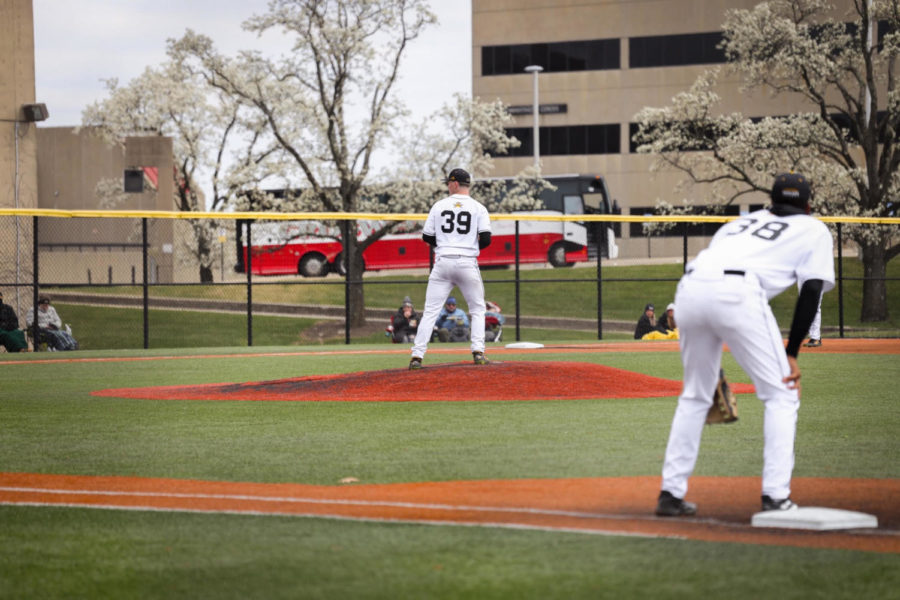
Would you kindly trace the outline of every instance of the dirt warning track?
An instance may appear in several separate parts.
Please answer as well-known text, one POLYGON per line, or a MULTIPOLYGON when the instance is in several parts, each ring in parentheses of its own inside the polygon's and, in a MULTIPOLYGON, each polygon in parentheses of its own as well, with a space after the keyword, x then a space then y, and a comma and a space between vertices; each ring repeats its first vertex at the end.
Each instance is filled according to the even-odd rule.
POLYGON ((746 477, 722 478, 694 477, 688 497, 700 505, 697 518, 664 519, 652 515, 658 488, 658 477, 497 480, 328 486, 274 483, 227 482, 149 478, 0 473, 0 505, 59 506, 104 509, 294 516, 439 525, 474 526, 561 531, 600 535, 631 536, 850 550, 900 554, 900 506, 894 501, 900 494, 900 480, 794 478, 792 495, 801 505, 834 507, 876 514, 879 520, 879 529, 832 532, 816 532, 751 528, 749 519, 758 508, 759 479, 746 477))

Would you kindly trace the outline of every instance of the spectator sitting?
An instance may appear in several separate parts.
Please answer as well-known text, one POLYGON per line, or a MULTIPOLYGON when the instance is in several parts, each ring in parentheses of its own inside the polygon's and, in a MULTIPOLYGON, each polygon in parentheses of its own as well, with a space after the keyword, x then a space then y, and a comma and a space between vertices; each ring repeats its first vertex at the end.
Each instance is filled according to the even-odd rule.
POLYGON ((674 317, 674 311, 675 305, 671 302, 666 308, 666 310, 662 317, 658 320, 656 329, 642 336, 641 340, 662 340, 671 339, 678 340, 679 336, 674 317))
POLYGON ((676 329, 674 314, 674 310, 675 306, 673 302, 667 305, 665 313, 660 318, 658 321, 657 330, 663 333, 667 333, 676 329))
MULTIPOLYGON (((49 296, 40 295, 37 314, 38 331, 38 339, 35 344, 46 343, 49 349, 54 351, 77 350, 78 344, 68 331, 62 330, 62 322, 56 311, 51 305, 49 296)), ((28 327, 32 327, 35 319, 33 306, 27 313, 26 320, 28 327)))
POLYGON ((407 296, 404 300, 401 306, 393 317, 389 327, 392 337, 394 343, 404 343, 413 342, 417 331, 419 316, 414 309, 410 298, 407 296))
POLYGON ((460 309, 457 306, 455 298, 451 296, 447 300, 437 319, 435 327, 438 337, 441 342, 452 342, 465 341, 469 339, 469 321, 467 315, 460 309))
POLYGON ((25 352, 28 348, 26 339, 23 331, 19 329, 19 325, 18 318, 14 309, 9 305, 3 304, 3 295, 0 291, 0 346, 5 347, 8 352, 25 352))
POLYGON ((501 308, 495 303, 491 301, 486 301, 485 324, 485 337, 486 341, 498 341, 502 326, 505 322, 505 316, 501 314, 501 308))
POLYGON ((634 333, 634 339, 640 339, 645 335, 656 329, 656 320, 654 310, 654 306, 652 303, 648 303, 645 307, 643 315, 638 320, 634 333))

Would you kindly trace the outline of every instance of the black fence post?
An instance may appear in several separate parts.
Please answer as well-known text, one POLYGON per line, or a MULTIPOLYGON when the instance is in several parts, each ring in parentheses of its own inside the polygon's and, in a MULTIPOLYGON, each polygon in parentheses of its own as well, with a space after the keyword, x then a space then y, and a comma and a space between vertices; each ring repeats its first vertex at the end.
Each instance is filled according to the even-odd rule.
POLYGON ((142 220, 142 264, 143 280, 142 284, 143 300, 143 345, 144 349, 149 349, 149 292, 148 277, 149 273, 148 262, 148 221, 145 216, 142 220))
POLYGON ((38 216, 32 216, 33 230, 33 300, 32 309, 33 313, 32 336, 34 351, 39 351, 39 336, 38 314, 39 278, 39 250, 38 237, 39 233, 38 216))
POLYGON ((686 265, 688 261, 688 223, 683 221, 682 225, 683 247, 683 272, 687 271, 686 270, 686 265))
POLYGON ((842 238, 842 223, 838 222, 837 227, 838 266, 838 288, 839 310, 839 337, 844 339, 844 306, 843 301, 844 297, 843 282, 842 238))
POLYGON ((252 253, 252 237, 251 233, 252 225, 252 220, 246 220, 246 236, 245 247, 247 248, 245 269, 246 267, 247 291, 247 345, 252 347, 252 253))
POLYGON ((516 325, 516 341, 521 341, 520 328, 521 313, 520 308, 520 239, 519 235, 520 229, 520 222, 516 219, 514 232, 515 232, 515 305, 516 325))
POLYGON ((349 274, 350 256, 348 251, 349 229, 349 222, 345 220, 341 223, 342 235, 342 250, 341 257, 344 264, 345 283, 344 281, 345 303, 345 344, 350 345, 350 278, 349 274))
MULTIPOLYGON (((597 329, 598 341, 603 339, 602 316, 603 312, 602 307, 602 248, 598 245, 602 242, 598 241, 605 236, 595 236, 595 239, 598 239, 596 276, 597 280, 597 329)), ((605 224, 601 222, 593 222, 594 226, 599 226, 603 232, 606 229, 605 224)))

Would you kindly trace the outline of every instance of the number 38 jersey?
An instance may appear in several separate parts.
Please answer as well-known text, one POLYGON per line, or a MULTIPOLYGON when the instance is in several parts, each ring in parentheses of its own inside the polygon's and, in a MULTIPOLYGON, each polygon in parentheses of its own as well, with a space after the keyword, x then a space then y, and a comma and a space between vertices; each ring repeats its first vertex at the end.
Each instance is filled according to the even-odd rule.
POLYGON ((455 194, 437 202, 432 206, 424 226, 423 234, 436 236, 436 242, 435 257, 454 255, 476 257, 479 253, 478 233, 491 231, 489 216, 485 206, 467 195, 455 194))
POLYGON ((801 285, 809 279, 823 279, 823 292, 832 289, 835 281, 832 236, 825 224, 810 216, 803 214, 778 216, 765 209, 746 215, 726 224, 717 231, 709 245, 687 267, 687 272, 710 273, 721 272, 725 270, 741 270, 754 274, 770 300, 795 283, 801 285))

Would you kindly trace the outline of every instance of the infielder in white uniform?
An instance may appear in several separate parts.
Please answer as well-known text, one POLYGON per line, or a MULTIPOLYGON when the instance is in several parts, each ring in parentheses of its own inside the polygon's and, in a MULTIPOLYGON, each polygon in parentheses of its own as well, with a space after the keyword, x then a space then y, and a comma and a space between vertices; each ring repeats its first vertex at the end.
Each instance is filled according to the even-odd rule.
POLYGON ((727 344, 736 361, 750 377, 764 406, 764 463, 762 477, 762 510, 787 510, 797 506, 789 499, 801 375, 796 356, 816 311, 822 292, 834 288, 833 245, 831 233, 823 223, 809 215, 810 185, 805 177, 794 173, 777 175, 771 192, 772 206, 725 224, 714 236, 709 246, 690 263, 678 286, 675 299, 684 376, 683 387, 672 424, 662 471, 662 483, 656 514, 662 516, 695 515, 697 505, 683 500, 698 455, 701 436, 719 374, 723 344, 727 344), (801 287, 786 348, 768 301, 795 283, 801 287))
POLYGON ((465 170, 457 168, 452 170, 445 180, 450 196, 436 202, 431 209, 423 229, 423 240, 435 248, 434 264, 428 280, 424 310, 414 342, 409 369, 420 369, 438 314, 454 286, 458 286, 467 303, 471 321, 471 348, 475 364, 488 364, 484 355, 485 343, 485 311, 484 288, 477 259, 480 249, 487 247, 491 241, 491 229, 489 216, 485 207, 467 194, 472 179, 465 170))

